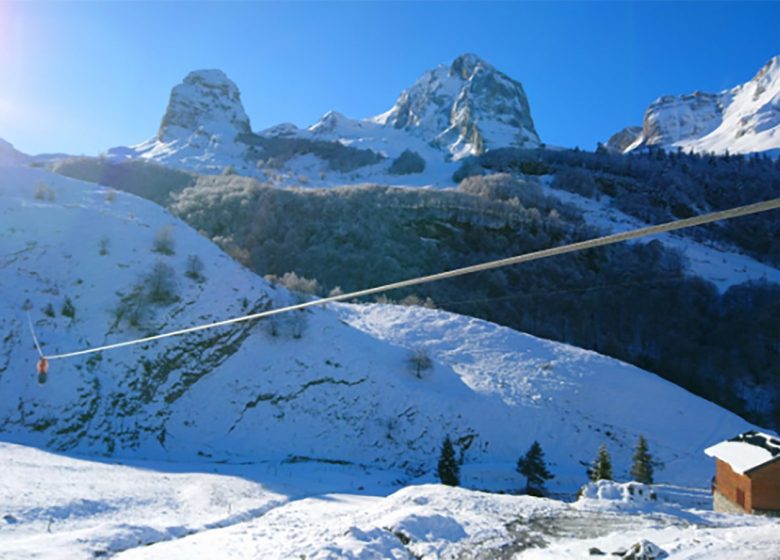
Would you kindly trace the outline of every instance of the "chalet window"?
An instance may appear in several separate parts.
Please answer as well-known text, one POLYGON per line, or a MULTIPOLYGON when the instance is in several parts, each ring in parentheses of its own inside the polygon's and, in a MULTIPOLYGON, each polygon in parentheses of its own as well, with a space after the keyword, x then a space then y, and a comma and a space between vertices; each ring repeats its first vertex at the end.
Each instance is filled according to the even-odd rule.
POLYGON ((736 501, 739 506, 743 508, 745 507, 745 495, 744 490, 740 489, 736 489, 736 501))

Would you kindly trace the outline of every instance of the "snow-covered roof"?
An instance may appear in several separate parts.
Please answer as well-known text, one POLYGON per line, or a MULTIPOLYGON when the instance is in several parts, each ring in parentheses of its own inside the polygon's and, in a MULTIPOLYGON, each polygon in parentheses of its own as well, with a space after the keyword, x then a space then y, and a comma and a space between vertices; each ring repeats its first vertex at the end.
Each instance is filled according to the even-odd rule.
POLYGON ((705 449, 707 455, 721 460, 729 464, 734 471, 743 474, 776 459, 780 459, 780 438, 768 434, 755 431, 749 431, 705 449))

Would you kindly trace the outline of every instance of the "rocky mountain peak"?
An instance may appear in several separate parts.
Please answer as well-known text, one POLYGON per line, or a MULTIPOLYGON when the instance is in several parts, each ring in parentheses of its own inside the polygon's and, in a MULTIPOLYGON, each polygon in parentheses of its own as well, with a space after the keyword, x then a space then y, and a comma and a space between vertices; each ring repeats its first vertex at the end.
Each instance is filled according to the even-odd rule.
POLYGON ((609 144, 621 151, 629 151, 651 146, 667 149, 682 149, 686 151, 713 153, 748 153, 757 152, 780 153, 780 56, 775 56, 766 63, 751 80, 733 88, 716 93, 696 92, 684 95, 667 95, 659 98, 650 105, 645 113, 642 130, 631 144, 620 146, 611 139, 609 144))
POLYGON ((493 67, 476 55, 471 53, 465 53, 465 54, 458 56, 452 63, 450 67, 450 73, 455 76, 459 76, 462 80, 467 80, 473 75, 476 70, 481 69, 495 71, 493 67))
POLYGON ((210 69, 190 72, 181 83, 173 88, 167 109, 161 123, 157 138, 163 142, 170 142, 195 133, 210 136, 221 136, 224 141, 232 141, 238 134, 251 132, 249 118, 244 111, 238 87, 220 70, 210 69))
POLYGON ((456 58, 449 67, 439 66, 425 73, 408 89, 402 92, 392 109, 370 120, 380 124, 410 131, 432 144, 448 151, 454 159, 481 153, 493 147, 535 147, 541 144, 533 123, 527 98, 521 84, 502 73, 476 55, 466 53, 456 58))

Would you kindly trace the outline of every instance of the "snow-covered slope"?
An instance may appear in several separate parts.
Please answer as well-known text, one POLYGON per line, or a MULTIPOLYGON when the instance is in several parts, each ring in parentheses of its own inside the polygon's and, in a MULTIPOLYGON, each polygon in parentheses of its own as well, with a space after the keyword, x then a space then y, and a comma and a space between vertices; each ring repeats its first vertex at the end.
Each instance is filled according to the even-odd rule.
MULTIPOLYGON (((713 283, 721 293, 733 286, 752 281, 765 281, 780 284, 780 270, 742 253, 736 248, 725 243, 710 242, 705 244, 679 232, 660 235, 638 240, 637 243, 647 243, 657 239, 668 248, 679 252, 685 260, 687 272, 713 283)), ((612 206, 610 197, 601 197, 598 201, 572 192, 552 187, 553 176, 540 177, 540 183, 545 193, 581 211, 586 222, 604 232, 617 233, 638 229, 652 225, 628 215, 612 206)))
POLYGON ((28 309, 46 352, 57 353, 246 313, 291 301, 289 293, 275 289, 224 255, 218 248, 160 208, 138 198, 30 168, 5 167, 0 174, 0 287, 0 432, 5 440, 87 453, 186 460, 311 459, 376 465, 412 473, 430 472, 443 437, 451 434, 478 484, 490 484, 498 472, 513 484, 513 464, 535 438, 541 442, 557 475, 556 486, 569 491, 582 482, 583 466, 603 441, 615 455, 616 473, 626 473, 631 448, 641 432, 666 466, 663 479, 700 484, 708 479, 711 466, 701 451, 710 444, 750 428, 743 420, 653 375, 594 353, 539 339, 478 320, 434 310, 380 305, 333 306, 258 324, 247 323, 97 355, 53 362, 47 385, 35 383, 35 356, 23 309, 28 309), (407 359, 419 348, 432 357, 433 367, 416 376, 407 359), (160 239, 173 239, 172 255, 151 250, 160 239), (191 278, 193 254, 203 265, 202 278, 191 278), (46 183, 51 192, 41 200, 35 195, 39 183, 46 183), (67 298, 74 305, 73 317, 63 315, 67 298))
POLYGON ((4 166, 15 165, 21 165, 27 163, 31 159, 27 155, 20 152, 14 148, 12 144, 0 138, 0 165, 4 166))
POLYGON ((582 498, 573 504, 540 498, 494 494, 430 484, 398 488, 390 474, 344 465, 269 462, 250 465, 220 465, 176 464, 142 461, 120 464, 57 455, 17 445, 0 443, 0 560, 27 558, 75 560, 110 556, 124 560, 214 558, 228 559, 351 558, 586 558, 594 548, 610 555, 640 544, 662 550, 668 559, 724 559, 775 560, 780 540, 780 521, 761 516, 734 516, 705 511, 711 501, 707 490, 606 482, 587 485, 582 498))
POLYGON ((474 55, 459 56, 450 66, 441 65, 426 73, 410 88, 403 92, 390 110, 376 117, 360 120, 351 119, 331 110, 307 130, 285 122, 253 135, 236 85, 219 70, 201 70, 190 73, 173 91, 158 134, 149 140, 136 146, 111 148, 107 153, 114 158, 138 157, 151 159, 163 164, 208 174, 219 173, 229 167, 241 174, 273 181, 281 185, 298 184, 326 185, 352 183, 370 180, 391 184, 430 185, 451 184, 450 177, 457 166, 451 161, 499 147, 539 147, 540 141, 532 122, 528 101, 521 85, 474 55), (425 169, 400 175, 391 166, 396 157, 408 150, 425 159, 425 169), (350 152, 344 147, 370 151, 365 153, 350 152))
POLYGON ((750 81, 719 93, 695 92, 689 95, 661 97, 650 105, 645 114, 642 130, 630 144, 626 145, 624 136, 614 135, 607 146, 625 152, 649 146, 705 153, 742 153, 765 152, 780 154, 780 56, 776 56, 769 61, 750 81))

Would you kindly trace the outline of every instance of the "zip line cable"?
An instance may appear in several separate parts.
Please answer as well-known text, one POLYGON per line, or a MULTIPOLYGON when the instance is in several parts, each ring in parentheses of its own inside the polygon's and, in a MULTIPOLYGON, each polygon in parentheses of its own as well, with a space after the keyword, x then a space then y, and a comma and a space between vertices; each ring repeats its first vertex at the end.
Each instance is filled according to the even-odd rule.
POLYGON ((467 300, 433 300, 434 306, 463 305, 467 304, 486 303, 500 301, 507 301, 517 299, 541 297, 574 293, 585 293, 614 288, 619 288, 662 285, 665 284, 677 283, 687 278, 681 274, 674 276, 660 278, 644 281, 636 281, 606 284, 602 284, 591 286, 562 288, 554 290, 546 290, 501 296, 469 299, 467 300))
POLYGON ((71 352, 42 357, 49 361, 68 358, 140 344, 223 326, 259 319, 288 312, 366 296, 498 268, 609 245, 652 235, 669 232, 729 219, 746 216, 780 208, 780 197, 770 200, 720 211, 600 237, 592 239, 487 262, 443 272, 419 277, 352 292, 309 301, 301 303, 169 332, 132 340, 71 352))
POLYGON ((35 346, 40 358, 45 358, 35 332, 32 321, 29 311, 26 312, 27 316, 29 328, 35 345, 35 346))

